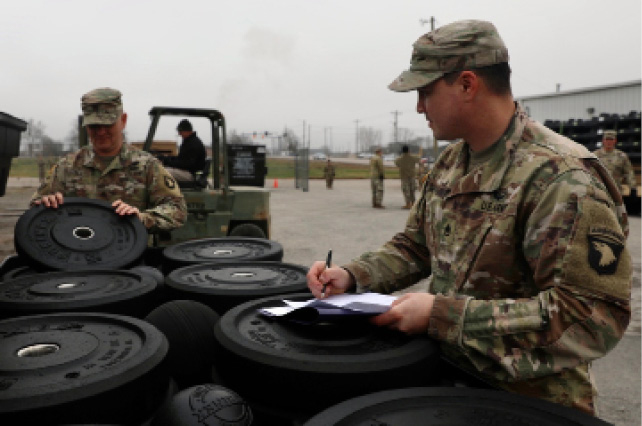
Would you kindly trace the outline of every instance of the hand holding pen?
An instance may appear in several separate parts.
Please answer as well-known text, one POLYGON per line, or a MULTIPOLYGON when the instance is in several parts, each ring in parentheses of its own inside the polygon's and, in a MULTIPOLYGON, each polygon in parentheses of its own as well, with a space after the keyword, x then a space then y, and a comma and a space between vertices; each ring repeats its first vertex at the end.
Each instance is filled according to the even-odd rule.
MULTIPOLYGON (((328 269, 331 265, 332 251, 330 248, 327 255, 325 268, 328 269)), ((322 290, 321 297, 324 298, 326 294, 326 289, 328 285, 327 281, 323 286, 322 290)))

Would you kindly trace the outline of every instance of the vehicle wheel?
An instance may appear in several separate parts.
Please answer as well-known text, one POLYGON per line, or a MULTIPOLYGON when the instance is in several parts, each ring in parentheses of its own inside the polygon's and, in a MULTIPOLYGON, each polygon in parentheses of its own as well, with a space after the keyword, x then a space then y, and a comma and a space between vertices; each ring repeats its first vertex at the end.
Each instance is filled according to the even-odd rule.
POLYGON ((254 224, 248 223, 245 223, 238 225, 233 228, 229 235, 232 236, 241 236, 258 238, 262 238, 266 239, 267 237, 263 230, 258 226, 254 224))

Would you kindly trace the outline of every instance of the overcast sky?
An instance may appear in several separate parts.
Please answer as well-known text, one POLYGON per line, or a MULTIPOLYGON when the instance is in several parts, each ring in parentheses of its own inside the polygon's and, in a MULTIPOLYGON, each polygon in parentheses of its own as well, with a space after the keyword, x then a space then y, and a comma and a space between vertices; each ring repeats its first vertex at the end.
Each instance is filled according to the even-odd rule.
MULTIPOLYGON (((641 79, 641 0, 454 0, 446 1, 392 0, 184 0, 180 1, 152 0, 0 0, 0 111, 26 120, 31 119, 44 123, 47 135, 60 140, 69 134, 80 110, 80 95, 96 87, 115 87, 123 92, 124 107, 129 116, 127 129, 129 140, 144 140, 149 122, 148 113, 152 106, 181 106, 218 109, 225 115, 229 133, 282 132, 286 126, 301 135, 304 123, 310 127, 312 149, 331 141, 334 148, 354 149, 356 119, 359 125, 381 130, 385 144, 391 140, 395 110, 399 112, 398 125, 421 137, 431 134, 422 116, 415 114, 415 93, 400 94, 389 91, 386 86, 409 65, 412 42, 430 29, 429 17, 435 16, 437 27, 460 19, 480 19, 493 21, 508 48, 513 72, 513 91, 516 97, 553 92, 559 82, 561 91, 641 79)), ((168 119, 161 128, 158 139, 175 139, 176 119, 168 119)), ((205 142, 210 136, 204 123, 194 122, 205 142)))

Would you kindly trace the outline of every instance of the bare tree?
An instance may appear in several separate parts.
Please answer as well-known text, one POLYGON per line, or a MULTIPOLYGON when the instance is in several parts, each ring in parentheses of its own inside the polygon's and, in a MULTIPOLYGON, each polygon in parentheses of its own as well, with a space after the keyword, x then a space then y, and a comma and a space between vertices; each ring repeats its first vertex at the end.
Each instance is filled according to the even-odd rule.
POLYGON ((361 152, 370 152, 376 146, 380 146, 382 138, 382 131, 369 127, 360 127, 359 130, 359 148, 361 152))
POLYGON ((27 122, 27 128, 23 136, 25 141, 25 150, 22 151, 26 153, 26 155, 32 157, 36 155, 42 154, 42 139, 45 134, 45 125, 40 121, 37 122, 33 119, 29 119, 27 122))
POLYGON ((414 133, 409 129, 405 128, 398 128, 397 132, 398 142, 401 142, 406 144, 412 140, 416 138, 415 137, 414 133))

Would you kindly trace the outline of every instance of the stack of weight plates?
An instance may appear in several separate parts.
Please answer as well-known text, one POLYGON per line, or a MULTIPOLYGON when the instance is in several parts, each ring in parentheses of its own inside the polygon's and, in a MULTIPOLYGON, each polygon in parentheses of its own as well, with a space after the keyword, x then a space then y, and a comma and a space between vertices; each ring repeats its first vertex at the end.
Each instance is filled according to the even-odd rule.
MULTIPOLYGON (((278 306, 283 299, 280 295, 247 302, 231 309, 217 323, 214 332, 220 346, 216 366, 224 385, 234 390, 248 400, 257 418, 262 416, 273 417, 272 424, 284 424, 284 419, 306 419, 326 408, 347 399, 375 391, 413 386, 430 386, 438 381, 439 359, 437 345, 425 336, 411 337, 398 332, 374 326, 366 321, 352 321, 340 324, 325 323, 313 325, 301 325, 291 322, 264 317, 256 311, 261 308, 278 306)), ((292 300, 306 300, 310 298, 309 293, 288 296, 292 300)))
POLYGON ((13 425, 106 423, 138 425, 150 419, 165 400, 173 394, 171 381, 165 367, 165 359, 168 349, 166 338, 153 326, 143 321, 128 317, 108 314, 68 313, 21 317, 0 321, 0 425, 13 425))
POLYGON ((604 426, 609 424, 581 411, 538 399, 526 397, 501 391, 466 388, 408 388, 380 392, 366 395, 345 401, 322 412, 305 422, 303 426, 353 426, 376 425, 399 426, 458 426, 481 425, 506 426, 525 425, 568 426, 604 426))
POLYGON ((64 312, 107 312, 143 318, 159 302, 157 289, 164 279, 159 270, 157 276, 144 267, 136 266, 130 271, 124 269, 138 263, 147 245, 147 231, 135 216, 119 217, 109 203, 104 201, 69 197, 56 209, 39 206, 30 209, 21 216, 16 224, 14 241, 18 255, 3 261, 3 270, 10 269, 3 274, 0 286, 0 319, 28 315, 64 312))

